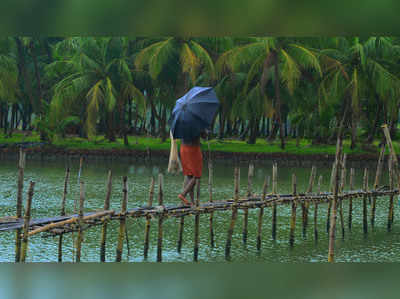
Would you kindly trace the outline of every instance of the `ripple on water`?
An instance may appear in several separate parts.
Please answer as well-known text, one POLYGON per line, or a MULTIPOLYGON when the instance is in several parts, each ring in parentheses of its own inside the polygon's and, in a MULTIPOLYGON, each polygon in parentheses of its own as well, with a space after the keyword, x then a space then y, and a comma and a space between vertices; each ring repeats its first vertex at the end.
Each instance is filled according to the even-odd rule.
MULTIPOLYGON (((297 208, 297 217, 295 246, 291 249, 288 242, 290 214, 291 210, 289 206, 278 206, 277 238, 274 242, 271 236, 271 209, 265 208, 262 226, 262 250, 258 252, 256 246, 258 211, 249 209, 248 238, 247 247, 242 242, 243 211, 239 211, 232 242, 231 255, 234 261, 245 262, 325 262, 327 257, 328 237, 326 231, 326 206, 321 204, 318 212, 319 216, 317 227, 319 234, 318 242, 314 241, 313 208, 311 205, 309 223, 306 238, 302 238, 301 215, 301 207, 297 208)), ((159 161, 147 163, 138 161, 96 160, 85 163, 81 178, 86 184, 85 211, 94 211, 102 208, 106 190, 107 171, 111 168, 113 172, 113 188, 111 200, 111 209, 119 210, 122 197, 122 176, 128 175, 128 209, 143 205, 147 202, 150 178, 161 172, 165 174, 164 185, 164 202, 168 205, 180 204, 177 195, 182 186, 182 177, 166 174, 167 161, 159 161)), ((395 223, 392 234, 386 232, 388 205, 388 197, 377 200, 375 228, 369 227, 369 233, 365 238, 362 231, 362 200, 354 200, 353 223, 352 233, 347 230, 348 208, 347 201, 343 205, 346 227, 346 233, 344 241, 337 233, 336 252, 336 262, 377 262, 400 261, 399 233, 395 223)), ((25 190, 30 180, 36 181, 32 210, 33 218, 59 215, 62 195, 66 160, 44 162, 32 161, 28 159, 25 174, 25 190)), ((219 211, 214 213, 215 247, 211 249, 209 235, 209 215, 200 215, 200 237, 199 260, 209 262, 220 262, 225 261, 224 255, 227 230, 231 217, 231 211, 219 211)), ((163 261, 191 262, 193 258, 194 217, 185 217, 182 253, 178 254, 177 249, 179 219, 169 218, 164 221, 163 261)), ((17 172, 14 161, 2 161, 0 172, 0 203, 1 215, 15 215, 15 207, 17 172)), ((213 199, 218 200, 231 198, 233 194, 233 166, 227 161, 216 161, 214 167, 213 199)), ((28 261, 41 262, 57 262, 58 238, 43 238, 43 234, 30 238, 29 246, 28 261)), ((144 223, 143 219, 128 219, 127 225, 129 238, 130 256, 124 243, 123 259, 134 262, 143 262, 143 245, 144 223)), ((291 193, 291 172, 297 173, 298 190, 306 190, 311 167, 292 167, 278 166, 278 192, 291 193)), ((82 261, 99 261, 100 226, 85 231, 82 253, 82 261)), ((66 207, 68 213, 72 213, 79 198, 78 172, 79 160, 71 160, 71 175, 66 207)), ((14 261, 14 232, 0 233, 0 262, 14 261)), ((114 261, 119 224, 115 222, 108 226, 106 260, 114 261)), ((271 175, 271 163, 257 163, 253 185, 254 191, 260 194, 265 175, 271 175)), ((156 261, 157 231, 157 219, 151 221, 149 261, 156 261)), ((63 249, 64 261, 72 261, 74 254, 72 235, 64 236, 63 249)), ((201 201, 208 200, 207 169, 205 169, 201 188, 201 201)), ((322 174, 324 178, 322 189, 328 189, 330 169, 318 166, 318 175, 322 174)), ((241 174, 241 189, 243 194, 247 187, 247 167, 243 164, 241 174)), ((356 169, 356 185, 361 186, 362 169, 356 169)), ((395 216, 400 207, 395 204, 395 216)))

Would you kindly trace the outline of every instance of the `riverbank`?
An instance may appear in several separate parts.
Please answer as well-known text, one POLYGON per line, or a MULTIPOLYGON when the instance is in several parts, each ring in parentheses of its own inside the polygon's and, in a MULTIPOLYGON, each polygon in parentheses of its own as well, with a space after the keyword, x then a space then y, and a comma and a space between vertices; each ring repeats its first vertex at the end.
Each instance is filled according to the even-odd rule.
MULTIPOLYGON (((69 137, 55 141, 51 144, 41 143, 38 135, 34 133, 28 137, 21 133, 15 133, 12 138, 6 138, 4 134, 0 134, 0 152, 2 156, 10 154, 12 155, 18 152, 19 147, 24 147, 28 154, 46 156, 92 156, 113 157, 122 156, 127 157, 150 158, 154 157, 169 158, 170 141, 161 142, 160 138, 129 136, 129 146, 125 146, 122 139, 117 139, 116 142, 109 142, 104 137, 100 136, 93 141, 77 137, 69 137)), ((263 139, 258 139, 256 143, 251 145, 243 141, 231 139, 220 140, 214 139, 209 141, 212 158, 222 159, 257 160, 272 159, 283 160, 330 161, 334 159, 336 149, 335 145, 312 145, 310 140, 301 139, 298 147, 295 139, 288 139, 285 150, 281 150, 279 140, 270 144, 263 139)), ((344 140, 344 152, 348 154, 348 159, 354 161, 376 161, 378 157, 378 141, 374 142, 372 146, 361 146, 351 150, 349 140, 344 140)), ((208 142, 202 141, 202 149, 205 156, 208 156, 208 142)), ((398 142, 393 142, 398 154, 399 152, 399 146, 398 142)))

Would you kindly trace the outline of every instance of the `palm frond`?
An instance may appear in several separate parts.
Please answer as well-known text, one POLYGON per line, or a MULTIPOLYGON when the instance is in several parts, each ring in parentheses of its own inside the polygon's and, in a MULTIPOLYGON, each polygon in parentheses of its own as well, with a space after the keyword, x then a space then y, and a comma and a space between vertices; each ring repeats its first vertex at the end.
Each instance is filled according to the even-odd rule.
POLYGON ((89 139, 95 136, 96 134, 96 126, 100 104, 100 103, 104 101, 105 97, 104 91, 103 88, 103 80, 100 80, 91 88, 87 94, 88 105, 87 108, 87 114, 86 125, 89 139))
POLYGON ((309 69, 311 69, 316 70, 320 77, 322 76, 322 72, 320 64, 317 55, 310 50, 298 44, 289 44, 290 49, 291 48, 292 52, 292 56, 296 56, 296 62, 304 68, 309 69))
POLYGON ((199 61, 197 57, 194 53, 190 48, 187 43, 183 43, 180 55, 180 60, 183 74, 184 73, 188 73, 193 83, 196 80, 197 72, 199 65, 199 61))
POLYGON ((205 68, 206 72, 208 73, 211 80, 215 80, 216 76, 216 72, 215 69, 214 64, 209 54, 206 49, 205 49, 198 43, 192 40, 191 42, 190 40, 190 46, 197 57, 205 68))
POLYGON ((297 64, 293 58, 283 49, 280 50, 280 51, 283 62, 282 61, 283 66, 281 68, 281 72, 280 76, 282 81, 287 87, 290 93, 293 94, 294 90, 297 85, 301 75, 301 72, 297 64))

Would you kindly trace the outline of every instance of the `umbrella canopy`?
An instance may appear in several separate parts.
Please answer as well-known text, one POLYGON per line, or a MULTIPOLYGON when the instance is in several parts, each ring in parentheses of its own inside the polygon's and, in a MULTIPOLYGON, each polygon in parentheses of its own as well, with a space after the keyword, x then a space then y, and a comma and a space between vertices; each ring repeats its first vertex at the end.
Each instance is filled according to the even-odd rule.
POLYGON ((192 140, 199 137, 201 132, 211 126, 212 121, 219 106, 219 101, 212 87, 194 87, 182 97, 176 101, 176 104, 172 112, 170 122, 171 131, 174 138, 188 140, 192 140))

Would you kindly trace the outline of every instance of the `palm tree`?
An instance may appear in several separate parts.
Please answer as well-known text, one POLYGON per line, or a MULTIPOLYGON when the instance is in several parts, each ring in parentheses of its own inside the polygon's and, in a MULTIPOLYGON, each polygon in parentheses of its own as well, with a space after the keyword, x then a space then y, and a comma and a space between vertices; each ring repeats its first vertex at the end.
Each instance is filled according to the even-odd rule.
MULTIPOLYGON (((8 113, 10 104, 15 104, 16 102, 19 90, 18 85, 18 70, 15 54, 14 44, 11 38, 5 38, 0 40, 0 127, 3 126, 4 128, 4 133, 7 134, 8 122, 8 113)), ((12 126, 11 125, 10 135, 12 131, 12 126)))
POLYGON ((116 141, 116 125, 123 124, 118 128, 124 132, 126 138, 125 117, 126 105, 128 101, 134 101, 140 105, 144 101, 142 92, 134 85, 131 68, 129 64, 130 60, 128 49, 129 40, 125 38, 114 37, 110 38, 69 38, 57 44, 55 48, 56 61, 47 67, 47 76, 59 78, 59 82, 54 87, 54 93, 51 105, 51 111, 53 122, 61 120, 69 115, 74 114, 85 120, 85 126, 88 137, 92 139, 96 134, 96 126, 98 122, 106 126, 106 136, 111 141, 116 141))
MULTIPOLYGON (((361 114, 361 101, 365 99, 375 101, 383 101, 386 112, 389 106, 386 102, 390 98, 392 103, 398 104, 400 82, 398 78, 392 71, 390 65, 382 59, 384 53, 394 53, 393 47, 390 47, 390 41, 386 39, 381 40, 374 37, 370 38, 363 42, 357 37, 352 38, 337 38, 330 40, 334 47, 321 49, 321 63, 324 65, 325 75, 320 89, 325 98, 336 99, 337 103, 343 102, 342 111, 349 111, 351 116, 351 148, 354 149, 357 141, 357 127, 361 114)), ((376 130, 377 118, 373 129, 376 130)), ((369 139, 371 142, 375 131, 369 139)), ((345 114, 342 119, 347 119, 345 114)), ((393 111, 398 111, 398 107, 393 111)))
POLYGON ((171 108, 176 99, 182 96, 190 87, 194 85, 199 75, 206 73, 210 81, 214 80, 215 74, 213 61, 205 48, 193 38, 167 37, 153 43, 142 50, 135 57, 135 65, 138 70, 143 70, 148 72, 154 82, 154 89, 148 93, 148 98, 153 114, 159 121, 162 141, 166 139, 166 135, 165 129, 166 125, 167 109, 171 108), (157 113, 155 99, 159 99, 160 110, 157 113))
MULTIPOLYGON (((283 150, 285 146, 283 126, 282 111, 281 87, 285 86, 292 95, 301 77, 303 72, 308 70, 317 72, 321 77, 322 73, 316 53, 301 44, 301 40, 286 38, 264 37, 262 38, 253 38, 250 43, 231 50, 222 55, 219 63, 220 67, 226 67, 234 71, 241 70, 246 67, 248 71, 247 83, 244 90, 244 94, 248 95, 258 83, 258 88, 264 99, 271 101, 273 109, 274 124, 279 124, 281 147, 283 150), (273 101, 272 96, 268 96, 268 85, 273 83, 273 101)), ((275 137, 273 133, 271 138, 275 137)))

